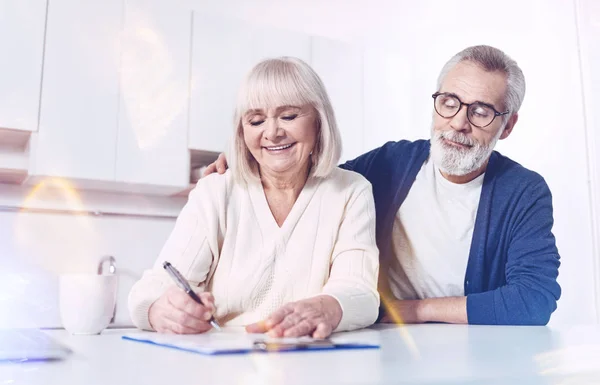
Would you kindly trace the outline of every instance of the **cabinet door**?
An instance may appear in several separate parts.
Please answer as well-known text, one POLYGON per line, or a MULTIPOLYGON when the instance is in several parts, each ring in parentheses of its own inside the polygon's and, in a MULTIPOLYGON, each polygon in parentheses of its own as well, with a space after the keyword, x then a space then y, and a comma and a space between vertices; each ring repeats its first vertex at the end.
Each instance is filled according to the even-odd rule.
POLYGON ((191 22, 191 11, 158 1, 128 0, 125 7, 124 29, 122 43, 119 118, 119 126, 117 146, 116 180, 122 182, 151 185, 183 187, 189 185, 189 154, 187 143, 189 92, 191 22))
POLYGON ((32 131, 37 130, 41 79, 46 7, 46 0, 1 0, 0 5, 0 51, 2 55, 0 62, 0 128, 18 129, 32 131))
POLYGON ((220 152, 225 150, 233 132, 233 116, 236 96, 240 85, 247 72, 258 62, 266 57, 294 56, 309 62, 310 58, 310 37, 304 34, 261 27, 243 22, 209 17, 194 12, 193 31, 191 100, 190 109, 190 148, 201 150, 216 151, 220 152))
POLYGON ((324 83, 334 109, 336 118, 343 142, 342 161, 353 159, 364 152, 363 143, 363 121, 364 117, 363 98, 363 55, 361 49, 346 43, 318 37, 312 37, 312 66, 319 75, 324 83))
POLYGON ((107 0, 99 2, 74 0, 52 0, 48 13, 39 131, 36 149, 33 174, 99 180, 115 180, 115 159, 118 113, 119 66, 120 34, 122 28, 123 0, 107 0))

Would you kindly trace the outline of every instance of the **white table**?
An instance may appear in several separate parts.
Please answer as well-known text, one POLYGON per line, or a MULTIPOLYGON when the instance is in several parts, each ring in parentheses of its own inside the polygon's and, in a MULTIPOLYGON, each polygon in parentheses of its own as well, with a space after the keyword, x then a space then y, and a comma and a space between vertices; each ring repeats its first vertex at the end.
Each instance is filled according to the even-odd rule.
POLYGON ((136 330, 107 330, 97 336, 72 336, 63 330, 47 331, 51 336, 71 348, 74 353, 64 361, 14 364, 10 363, 0 364, 0 384, 32 384, 139 385, 228 384, 242 385, 249 384, 393 384, 397 383, 444 384, 600 384, 600 325, 553 329, 545 327, 507 327, 446 325, 430 324, 405 326, 379 325, 354 333, 354 337, 362 341, 379 342, 382 346, 380 350, 337 351, 219 356, 210 357, 123 340, 121 336, 136 330))

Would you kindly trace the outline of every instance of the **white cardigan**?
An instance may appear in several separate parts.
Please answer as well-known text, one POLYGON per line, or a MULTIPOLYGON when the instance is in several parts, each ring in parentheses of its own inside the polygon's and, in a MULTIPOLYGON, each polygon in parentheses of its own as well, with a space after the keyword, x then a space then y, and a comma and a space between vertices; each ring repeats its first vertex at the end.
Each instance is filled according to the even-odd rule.
POLYGON ((350 330, 368 326, 377 319, 379 302, 377 287, 379 265, 375 234, 375 209, 370 183, 359 174, 336 168, 328 178, 309 178, 281 228, 277 224, 269 208, 262 185, 258 182, 245 186, 234 182, 231 171, 221 175, 213 174, 201 179, 193 190, 155 264, 134 286, 129 295, 129 310, 134 324, 141 329, 151 329, 148 319, 148 308, 174 283, 161 266, 165 260, 170 262, 195 286, 214 293, 216 309, 215 317, 223 324, 241 326, 262 320, 286 303, 322 294, 328 294, 337 299, 344 313, 336 331, 350 330))

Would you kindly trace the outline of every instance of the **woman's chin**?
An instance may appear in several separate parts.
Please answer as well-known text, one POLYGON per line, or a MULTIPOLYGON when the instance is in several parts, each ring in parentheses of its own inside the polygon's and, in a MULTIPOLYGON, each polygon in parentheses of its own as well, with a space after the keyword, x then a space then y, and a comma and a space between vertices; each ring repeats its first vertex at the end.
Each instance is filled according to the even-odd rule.
MULTIPOLYGON (((305 168, 299 166, 299 162, 296 160, 280 160, 282 161, 270 162, 265 162, 259 165, 262 171, 268 170, 268 172, 275 174, 287 174, 296 172, 300 174, 305 168)), ((308 165, 306 163, 306 168, 308 165)))

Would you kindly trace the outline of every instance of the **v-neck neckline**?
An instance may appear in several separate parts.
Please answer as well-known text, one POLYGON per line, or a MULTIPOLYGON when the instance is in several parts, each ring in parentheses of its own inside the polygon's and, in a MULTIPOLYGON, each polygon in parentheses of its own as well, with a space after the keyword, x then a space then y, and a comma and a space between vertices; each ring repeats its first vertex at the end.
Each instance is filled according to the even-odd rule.
POLYGON ((264 189, 260 181, 249 184, 249 191, 259 224, 263 230, 264 235, 289 234, 293 229, 311 200, 319 184, 320 178, 309 177, 306 182, 299 195, 281 226, 279 226, 269 206, 264 189))

